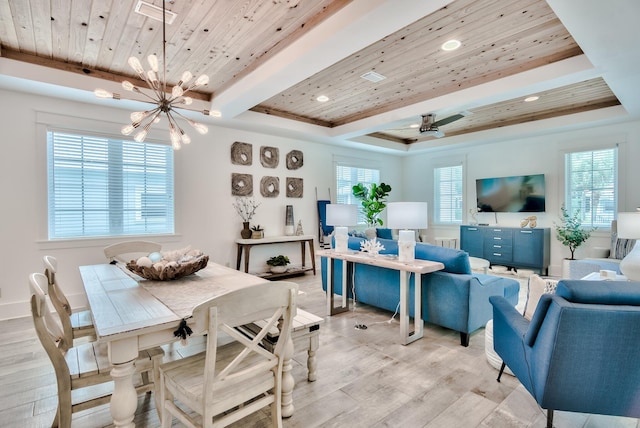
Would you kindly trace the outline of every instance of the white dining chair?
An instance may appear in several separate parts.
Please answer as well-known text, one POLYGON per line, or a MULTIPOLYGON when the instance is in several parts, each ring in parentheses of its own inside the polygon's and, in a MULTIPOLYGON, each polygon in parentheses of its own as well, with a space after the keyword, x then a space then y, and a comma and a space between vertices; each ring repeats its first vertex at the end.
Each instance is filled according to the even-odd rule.
POLYGON ((295 315, 295 298, 298 288, 297 284, 285 282, 271 282, 233 291, 211 299, 195 308, 189 324, 195 335, 206 334, 206 351, 202 353, 164 364, 160 368, 160 399, 162 403, 162 428, 172 427, 172 416, 188 426, 224 427, 270 405, 272 426, 282 427, 281 396, 282 384, 283 356, 292 351, 290 336, 292 320, 295 315), (261 346, 261 341, 272 327, 279 327, 280 333, 276 346, 270 351, 261 346), (242 333, 242 326, 265 319, 269 320, 255 336, 242 333), (217 340, 221 338, 233 341, 219 347, 217 340), (198 424, 193 412, 202 416, 202 425, 198 424), (186 405, 191 411, 183 410, 186 405))
POLYGON ((48 280, 47 293, 53 306, 58 314, 60 319, 65 337, 65 344, 69 346, 73 346, 73 340, 81 338, 90 338, 95 339, 95 330, 92 320, 90 311, 86 310, 73 312, 67 298, 57 282, 56 274, 57 272, 57 260, 54 256, 44 255, 43 260, 45 269, 44 273, 48 280))
MULTIPOLYGON (((113 381, 110 375, 111 367, 108 360, 107 343, 89 342, 73 346, 65 341, 64 333, 57 317, 52 317, 47 302, 47 295, 44 290, 48 287, 47 277, 40 273, 34 273, 29 276, 29 282, 31 293, 31 311, 36 333, 54 368, 56 376, 58 397, 58 406, 52 426, 66 428, 71 427, 73 413, 108 403, 111 396, 110 392, 104 393, 102 388, 97 391, 85 390, 79 394, 72 394, 72 391, 113 381)), ((158 368, 164 354, 162 348, 155 347, 140 352, 135 363, 136 373, 147 375, 142 377, 142 382, 135 388, 138 394, 153 392, 158 381, 158 368)))
POLYGON ((104 253, 109 262, 120 262, 127 263, 135 256, 147 255, 153 252, 157 252, 161 251, 162 245, 156 242, 140 240, 133 240, 129 241, 124 241, 110 245, 104 248, 104 253))

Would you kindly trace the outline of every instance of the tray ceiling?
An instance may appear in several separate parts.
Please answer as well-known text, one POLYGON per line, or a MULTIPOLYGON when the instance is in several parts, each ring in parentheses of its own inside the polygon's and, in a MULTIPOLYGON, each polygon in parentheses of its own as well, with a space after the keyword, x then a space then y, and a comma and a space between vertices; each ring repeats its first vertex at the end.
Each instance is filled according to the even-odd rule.
MULTIPOLYGON (((619 105, 619 101, 603 78, 593 76, 531 93, 540 97, 538 101, 524 103, 522 94, 508 93, 470 102, 463 100, 445 105, 437 100, 564 61, 584 57, 580 47, 545 0, 441 0, 431 12, 411 18, 406 9, 399 27, 371 41, 353 43, 360 33, 349 34, 352 51, 334 61, 318 50, 317 65, 305 61, 312 72, 304 73, 286 69, 288 57, 299 51, 311 52, 320 34, 329 40, 328 31, 350 30, 343 22, 367 5, 355 0, 221 1, 174 0, 165 5, 178 16, 167 28, 167 82, 176 83, 184 70, 210 75, 210 82, 196 97, 213 104, 228 97, 248 100, 244 112, 331 129, 348 127, 350 136, 367 136, 406 145, 434 138, 421 135, 411 124, 419 123, 421 114, 435 113, 438 120, 459 112, 472 113, 459 120, 441 127, 448 137, 619 105), (246 82, 259 80, 259 76, 278 76, 260 92, 246 82), (445 53, 439 46, 452 37, 463 42, 460 49, 445 53), (371 70, 386 78, 375 83, 360 77, 371 70), (322 94, 330 99, 322 103, 315 99, 322 94)), ((162 23, 134 12, 137 1, 8 0, 0 4, 0 57, 117 82, 135 78, 127 63, 128 56, 162 55, 162 23)), ((415 3, 402 1, 397 6, 418 7, 415 3)), ((381 8, 385 1, 377 0, 370 9, 381 8)), ((337 43, 336 52, 347 48, 337 43)), ((160 0, 148 1, 161 7, 160 0)))

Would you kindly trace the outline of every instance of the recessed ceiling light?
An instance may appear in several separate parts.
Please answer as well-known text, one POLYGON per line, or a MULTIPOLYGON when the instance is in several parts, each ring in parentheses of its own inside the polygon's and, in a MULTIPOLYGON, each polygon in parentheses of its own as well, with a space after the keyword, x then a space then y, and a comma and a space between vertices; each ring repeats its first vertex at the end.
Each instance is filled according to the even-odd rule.
POLYGON ((539 96, 531 96, 524 99, 525 102, 530 102, 535 101, 539 99, 539 96))
POLYGON ((452 51, 457 49, 461 46, 461 42, 458 40, 453 39, 445 42, 441 45, 441 49, 445 51, 452 51))
POLYGON ((316 100, 319 102, 327 102, 329 99, 329 97, 325 95, 321 95, 316 98, 316 100))

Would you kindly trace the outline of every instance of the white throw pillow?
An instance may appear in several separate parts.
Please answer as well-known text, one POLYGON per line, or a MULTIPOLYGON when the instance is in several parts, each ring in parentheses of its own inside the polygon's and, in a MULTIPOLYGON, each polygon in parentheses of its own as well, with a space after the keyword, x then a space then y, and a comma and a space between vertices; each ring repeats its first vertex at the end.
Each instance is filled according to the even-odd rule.
POLYGON ((540 299, 543 294, 547 294, 554 293, 558 282, 558 280, 546 278, 542 278, 536 274, 534 274, 529 278, 528 287, 527 300, 525 305, 524 316, 526 319, 531 320, 540 299))

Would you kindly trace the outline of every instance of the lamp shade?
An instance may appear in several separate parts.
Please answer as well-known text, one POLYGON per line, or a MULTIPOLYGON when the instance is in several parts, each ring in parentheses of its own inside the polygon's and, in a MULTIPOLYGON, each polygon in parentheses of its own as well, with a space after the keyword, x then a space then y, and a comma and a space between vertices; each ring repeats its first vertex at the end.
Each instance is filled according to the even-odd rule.
POLYGON ((617 214, 617 233, 619 238, 628 239, 640 239, 640 212, 621 212, 617 214))
POLYGON ((428 226, 428 206, 426 202, 392 202, 387 204, 387 224, 389 228, 396 229, 426 229, 428 226))
MULTIPOLYGON (((623 212, 617 214, 617 233, 619 238, 628 239, 640 239, 640 212, 623 212)), ((640 245, 636 242, 630 251, 622 260, 619 266, 620 270, 624 276, 633 281, 640 281, 640 245)))
POLYGON ((328 204, 326 207, 326 221, 327 225, 338 226, 351 226, 357 224, 357 205, 349 204, 328 204))

